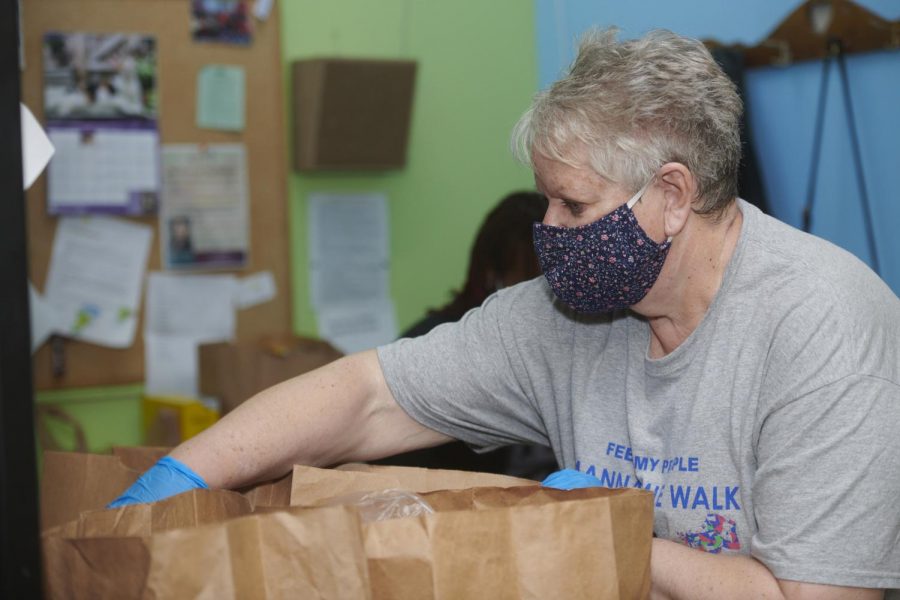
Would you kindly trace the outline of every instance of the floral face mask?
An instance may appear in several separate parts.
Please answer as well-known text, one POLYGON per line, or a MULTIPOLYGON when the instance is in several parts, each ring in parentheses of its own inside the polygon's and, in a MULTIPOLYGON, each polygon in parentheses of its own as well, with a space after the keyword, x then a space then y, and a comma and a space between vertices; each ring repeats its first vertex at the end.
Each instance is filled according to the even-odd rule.
POLYGON ((557 297, 575 311, 585 313, 601 313, 629 307, 643 299, 658 278, 671 244, 671 238, 662 243, 655 243, 639 225, 632 208, 649 186, 649 182, 630 199, 630 200, 599 220, 583 226, 569 228, 535 223, 533 233, 534 245, 542 271, 557 297))

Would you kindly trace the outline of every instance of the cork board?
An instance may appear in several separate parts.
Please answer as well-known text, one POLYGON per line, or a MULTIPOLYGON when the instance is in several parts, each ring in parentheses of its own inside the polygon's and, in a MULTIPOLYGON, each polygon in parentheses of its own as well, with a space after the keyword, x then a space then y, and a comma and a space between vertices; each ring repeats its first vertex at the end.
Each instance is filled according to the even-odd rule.
MULTIPOLYGON (((146 34, 156 37, 159 104, 158 124, 161 143, 243 143, 246 148, 249 182, 250 254, 247 266, 239 271, 221 271, 243 276, 263 270, 271 270, 279 292, 274 300, 238 312, 237 339, 250 340, 265 334, 291 331, 291 314, 286 189, 287 164, 277 3, 266 21, 254 20, 252 44, 245 46, 193 41, 190 30, 190 0, 28 0, 22 3, 23 36, 26 68, 22 75, 22 99, 43 124, 43 82, 41 54, 44 33, 52 31, 123 32, 146 34), (210 64, 243 65, 246 79, 246 113, 244 130, 237 134, 196 128, 196 79, 201 67, 210 64)), ((66 339, 63 345, 64 373, 54 376, 50 346, 45 343, 34 356, 35 388, 41 390, 88 386, 143 383, 143 345, 141 321, 134 344, 129 349, 113 349, 66 339)), ((42 175, 27 193, 29 277, 38 290, 43 292, 57 221, 46 210, 47 175, 42 175)), ((132 219, 156 228, 148 265, 150 271, 160 270, 159 225, 156 216, 132 219)))

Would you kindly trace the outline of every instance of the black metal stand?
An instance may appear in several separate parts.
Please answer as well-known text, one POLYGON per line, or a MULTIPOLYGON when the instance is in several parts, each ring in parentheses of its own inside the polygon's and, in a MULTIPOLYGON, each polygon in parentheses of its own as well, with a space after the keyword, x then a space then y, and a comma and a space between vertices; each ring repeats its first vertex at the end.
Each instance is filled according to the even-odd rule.
POLYGON ((824 127, 824 117, 827 98, 831 63, 835 61, 838 65, 844 99, 845 113, 851 140, 857 184, 863 211, 863 217, 872 267, 876 274, 880 274, 880 270, 872 216, 864 174, 859 138, 856 126, 843 46, 840 40, 830 40, 828 45, 829 53, 823 61, 823 67, 817 112, 807 198, 803 213, 803 230, 807 232, 811 230, 812 217, 818 176, 818 169, 821 158, 822 135, 824 127))
POLYGON ((20 93, 18 3, 13 0, 0 2, 0 598, 20 599, 41 598, 40 556, 34 423, 34 412, 27 275, 26 211, 23 187, 20 122, 20 93))

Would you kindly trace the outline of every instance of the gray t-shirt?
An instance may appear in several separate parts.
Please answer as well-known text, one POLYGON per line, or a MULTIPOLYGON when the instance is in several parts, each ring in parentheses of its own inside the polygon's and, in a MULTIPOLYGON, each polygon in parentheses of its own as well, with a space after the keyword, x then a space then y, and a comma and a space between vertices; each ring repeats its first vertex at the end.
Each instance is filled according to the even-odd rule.
POLYGON ((638 486, 655 492, 655 534, 707 551, 752 553, 779 578, 848 586, 900 588, 900 299, 861 261, 830 243, 797 231, 739 200, 744 217, 740 238, 714 301, 698 327, 675 351, 660 359, 648 358, 649 325, 629 310, 606 316, 579 316, 561 305, 542 277, 499 292, 456 324, 441 325, 425 337, 402 340, 377 349, 386 380, 399 405, 421 424, 483 449, 518 442, 551 445, 561 466, 593 474, 609 487, 638 486))

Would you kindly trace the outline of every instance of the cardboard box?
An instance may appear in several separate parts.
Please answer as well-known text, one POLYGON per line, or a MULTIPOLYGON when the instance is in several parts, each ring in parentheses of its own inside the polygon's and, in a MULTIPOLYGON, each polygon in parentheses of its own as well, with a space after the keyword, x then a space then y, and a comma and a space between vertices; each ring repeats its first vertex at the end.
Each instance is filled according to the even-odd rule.
POLYGON ((336 170, 366 170, 399 168, 405 165, 412 110, 416 65, 415 61, 335 58, 319 58, 295 61, 292 65, 293 156, 295 169, 301 171, 336 170))
MULTIPOLYGON (((296 466, 292 475, 241 494, 224 491, 196 490, 153 504, 109 510, 87 510, 42 533, 48 598, 145 598, 152 597, 432 599, 479 598, 648 598, 653 513, 653 494, 645 490, 593 488, 567 492, 534 486, 533 482, 491 474, 431 471, 413 468, 348 465, 335 470, 296 466), (430 506, 430 512, 385 520, 364 520, 352 494, 398 488, 420 492, 418 497, 430 506), (285 501, 294 506, 273 508, 262 500, 285 501), (491 482, 502 487, 481 487, 491 482)), ((58 470, 61 479, 43 481, 43 495, 71 497, 71 503, 85 502, 68 472, 101 474, 105 469, 112 480, 127 470, 120 458, 81 454, 48 453, 45 465, 61 459, 70 470, 58 470)), ((60 522, 60 515, 46 514, 45 523, 60 522)))
POLYGON ((202 395, 219 398, 221 413, 225 414, 253 395, 276 384, 329 363, 341 357, 341 353, 325 341, 288 335, 277 335, 266 337, 254 342, 225 342, 200 345, 198 350, 199 390, 202 395))

